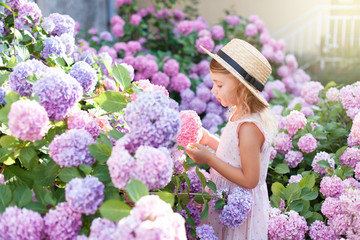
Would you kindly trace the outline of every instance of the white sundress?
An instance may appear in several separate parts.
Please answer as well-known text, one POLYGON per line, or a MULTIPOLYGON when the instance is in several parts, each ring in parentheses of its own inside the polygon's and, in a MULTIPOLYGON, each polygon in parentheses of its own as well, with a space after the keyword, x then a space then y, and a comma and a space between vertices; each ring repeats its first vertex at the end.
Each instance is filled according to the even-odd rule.
MULTIPOLYGON (((236 228, 234 229, 223 226, 219 220, 219 215, 215 210, 213 206, 210 206, 207 223, 213 227, 216 235, 220 240, 233 240, 237 239, 246 240, 268 240, 269 201, 266 182, 266 178, 271 149, 271 143, 268 134, 259 120, 258 114, 254 114, 249 117, 236 121, 229 121, 225 127, 221 135, 220 142, 217 149, 216 154, 221 160, 235 167, 241 167, 241 162, 240 153, 238 145, 238 126, 245 122, 250 122, 255 123, 266 139, 261 149, 261 167, 259 183, 255 188, 250 190, 252 194, 254 203, 246 221, 236 228)), ((231 182, 218 173, 215 169, 210 169, 210 178, 216 185, 218 189, 226 189, 230 190, 238 186, 236 184, 231 182)))

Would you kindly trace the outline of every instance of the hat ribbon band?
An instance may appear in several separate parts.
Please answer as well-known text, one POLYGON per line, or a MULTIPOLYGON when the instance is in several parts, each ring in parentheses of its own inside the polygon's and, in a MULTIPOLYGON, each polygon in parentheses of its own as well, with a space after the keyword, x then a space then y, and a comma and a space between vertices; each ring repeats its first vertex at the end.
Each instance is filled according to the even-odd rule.
POLYGON ((261 91, 264 89, 264 85, 262 84, 249 74, 234 60, 224 52, 221 50, 220 49, 217 53, 217 55, 230 65, 235 70, 247 81, 252 85, 258 90, 261 91))

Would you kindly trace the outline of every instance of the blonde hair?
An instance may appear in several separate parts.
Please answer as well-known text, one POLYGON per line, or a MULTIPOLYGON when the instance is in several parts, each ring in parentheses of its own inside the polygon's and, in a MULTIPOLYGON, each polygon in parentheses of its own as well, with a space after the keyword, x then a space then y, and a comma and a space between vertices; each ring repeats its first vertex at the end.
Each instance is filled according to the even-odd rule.
MULTIPOLYGON (((278 124, 277 119, 271 111, 269 107, 268 107, 263 103, 253 94, 252 94, 250 90, 246 87, 238 80, 237 91, 237 102, 243 106, 243 113, 244 115, 256 113, 259 114, 260 120, 261 122, 268 131, 270 135, 270 139, 273 140, 273 139, 277 133, 278 129, 278 124)), ((226 74, 230 74, 235 78, 231 73, 215 60, 213 58, 210 63, 210 71, 220 73, 226 74)), ((232 114, 237 109, 234 107, 229 109, 229 114, 232 114)))

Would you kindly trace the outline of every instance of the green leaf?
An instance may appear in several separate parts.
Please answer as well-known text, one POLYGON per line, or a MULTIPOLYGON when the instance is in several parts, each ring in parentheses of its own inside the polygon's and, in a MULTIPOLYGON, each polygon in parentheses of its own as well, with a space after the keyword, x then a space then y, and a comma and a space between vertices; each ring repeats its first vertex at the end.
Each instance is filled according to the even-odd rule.
POLYGON ((100 143, 96 143, 88 146, 88 149, 91 154, 99 163, 106 162, 110 156, 111 154, 111 147, 110 149, 107 145, 100 143))
POLYGON ((8 113, 9 115, 11 105, 6 105, 6 106, 1 108, 0 111, 0 122, 7 123, 8 121, 8 113))
POLYGON ((301 198, 303 200, 313 200, 317 198, 318 196, 318 191, 316 190, 312 190, 308 188, 304 188, 302 189, 301 198))
POLYGON ((120 85, 120 87, 122 90, 123 91, 127 90, 130 86, 131 85, 131 81, 130 76, 127 70, 121 65, 117 63, 115 63, 115 65, 112 70, 112 73, 114 78, 120 85))
POLYGON ((345 151, 348 147, 349 146, 345 146, 341 147, 341 148, 337 150, 335 154, 337 158, 341 158, 339 157, 344 153, 342 152, 346 152, 345 151))
POLYGON ((301 189, 298 183, 290 183, 286 188, 284 193, 285 197, 285 201, 286 200, 289 202, 291 202, 300 198, 301 193, 301 189))
POLYGON ((58 176, 62 181, 66 183, 71 181, 74 178, 82 178, 82 176, 78 169, 74 167, 69 167, 71 168, 65 167, 61 169, 58 175, 58 176))
POLYGON ((217 190, 216 184, 210 180, 205 184, 209 187, 207 188, 209 188, 214 192, 218 191, 217 190))
POLYGON ((298 212, 302 211, 303 207, 302 202, 301 200, 296 200, 292 202, 291 202, 289 206, 290 210, 294 210, 294 211, 298 212))
POLYGON ((18 63, 18 62, 16 58, 17 57, 12 57, 8 62, 6 66, 9 68, 14 68, 18 63))
POLYGON ((109 172, 108 167, 107 165, 99 165, 95 167, 94 168, 92 176, 97 177, 100 181, 105 182, 110 182, 111 180, 109 172))
POLYGON ((15 48, 17 50, 18 54, 23 61, 25 61, 29 59, 30 58, 30 54, 28 50, 25 46, 21 45, 16 45, 15 48))
POLYGON ((200 216, 200 219, 203 220, 207 219, 208 215, 209 207, 208 203, 206 200, 204 208, 200 216))
MULTIPOLYGON (((122 200, 119 194, 119 190, 116 188, 112 186, 106 186, 105 189, 104 194, 105 196, 104 201, 112 199, 113 200, 122 200)), ((123 198, 123 195, 122 196, 123 198)))
POLYGON ((0 184, 0 213, 2 213, 8 205, 10 202, 12 198, 12 193, 10 189, 7 185, 0 184))
POLYGON ((47 211, 48 213, 48 209, 39 202, 31 202, 25 206, 24 207, 28 209, 32 210, 41 214, 45 214, 47 211))
POLYGON ((334 87, 338 84, 335 83, 337 82, 331 81, 327 83, 324 89, 324 91, 327 91, 329 88, 334 87))
POLYGON ((83 164, 81 164, 80 163, 79 168, 85 175, 89 175, 92 171, 93 170, 91 166, 83 164))
POLYGON ((129 215, 130 213, 131 208, 125 203, 119 200, 116 200, 113 199, 105 201, 102 205, 101 205, 99 209, 101 216, 106 218, 114 222, 118 222, 121 219, 129 215))
POLYGON ((303 177, 299 184, 301 188, 307 188, 311 189, 315 184, 315 176, 311 174, 309 175, 307 175, 303 177))
POLYGON ((34 178, 31 173, 30 171, 27 171, 16 165, 10 165, 12 166, 7 166, 4 171, 4 174, 9 181, 6 183, 10 185, 21 186, 26 186, 30 188, 32 187, 34 182, 34 178))
POLYGON ((18 145, 17 144, 18 139, 12 136, 6 135, 5 135, 0 138, 0 145, 4 148, 14 148, 18 145))
POLYGON ((11 72, 3 70, 1 71, 0 72, 0 86, 3 85, 4 82, 8 80, 10 73, 11 72))
POLYGON ((30 76, 26 78, 26 81, 31 84, 34 84, 38 79, 38 77, 34 74, 30 75, 30 76))
POLYGON ((124 108, 126 105, 126 101, 125 99, 120 92, 104 91, 106 92, 103 92, 97 97, 93 99, 101 108, 108 112, 117 112, 124 108))
POLYGON ((116 129, 111 130, 109 133, 108 131, 108 135, 115 139, 116 140, 117 140, 124 136, 125 134, 121 132, 116 129))
POLYGON ((216 201, 215 205, 215 209, 218 210, 223 209, 223 208, 226 204, 226 202, 222 199, 220 199, 216 201))
POLYGON ((6 100, 4 101, 8 104, 18 101, 20 98, 18 94, 19 93, 17 93, 13 91, 9 91, 6 95, 4 100, 6 100))
POLYGON ((156 193, 160 198, 161 199, 166 202, 170 204, 172 208, 174 206, 175 200, 175 196, 172 194, 168 192, 159 192, 157 193, 156 193))
POLYGON ((36 152, 33 147, 26 147, 21 149, 19 158, 24 166, 26 168, 30 170, 35 166, 38 161, 37 153, 36 152))
POLYGON ((21 208, 28 204, 32 201, 32 194, 31 190, 27 187, 23 186, 20 186, 16 188, 14 192, 14 196, 16 200, 18 206, 21 208))
POLYGON ((289 166, 287 164, 283 163, 279 164, 275 167, 275 172, 279 173, 280 174, 285 174, 290 172, 289 166))
POLYGON ((34 179, 36 184, 43 186, 50 186, 54 182, 60 167, 52 160, 46 164, 41 164, 35 167, 33 170, 34 179))
POLYGON ((271 189, 272 193, 276 196, 280 197, 280 198, 284 199, 285 197, 284 192, 285 194, 285 188, 281 183, 277 182, 276 182, 272 184, 271 189))
POLYGON ((206 186, 206 178, 204 176, 199 170, 198 166, 196 166, 196 173, 200 180, 202 185, 202 189, 204 190, 206 186))
POLYGON ((98 141, 100 140, 101 142, 102 143, 109 147, 111 150, 112 148, 112 143, 111 141, 105 133, 100 132, 99 137, 100 135, 100 139, 98 139, 98 141))
POLYGON ((101 61, 105 66, 109 74, 109 76, 113 77, 111 76, 113 76, 112 71, 111 65, 104 59, 101 59, 101 61))
POLYGON ((131 179, 129 183, 126 185, 126 189, 129 199, 134 203, 140 199, 140 198, 149 194, 148 190, 145 184, 140 181, 135 179, 131 179))
POLYGON ((2 2, 0 2, 0 5, 6 8, 12 12, 12 9, 6 4, 2 2))
POLYGON ((342 172, 343 170, 343 174, 346 178, 347 177, 353 176, 354 172, 354 168, 350 167, 346 165, 343 165, 341 168, 342 172))
POLYGON ((326 168, 331 168, 331 167, 328 161, 324 160, 321 160, 315 163, 321 167, 326 168))

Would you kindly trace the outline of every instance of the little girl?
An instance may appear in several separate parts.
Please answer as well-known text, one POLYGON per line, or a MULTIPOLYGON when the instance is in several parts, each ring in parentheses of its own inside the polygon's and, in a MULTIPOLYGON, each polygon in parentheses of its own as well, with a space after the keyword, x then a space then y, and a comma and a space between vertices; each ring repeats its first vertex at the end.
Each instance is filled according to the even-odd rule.
POLYGON ((253 46, 241 39, 233 39, 214 55, 204 48, 201 48, 213 58, 210 64, 210 73, 214 84, 211 91, 224 107, 231 107, 229 114, 229 120, 222 133, 220 140, 203 129, 203 136, 199 144, 195 143, 188 146, 186 152, 196 163, 207 164, 211 167, 210 172, 211 180, 216 184, 217 188, 230 190, 238 185, 250 190, 253 198, 253 206, 245 222, 235 229, 225 227, 220 224, 219 215, 212 207, 210 209, 207 223, 214 228, 216 236, 220 239, 227 239, 268 240, 267 234, 269 214, 269 201, 266 182, 266 178, 271 148, 271 142, 277 131, 277 124, 275 116, 270 111, 268 103, 259 92, 263 90, 264 85, 271 73, 271 66, 264 56, 253 46), (216 151, 216 155, 210 152, 204 145, 208 146, 216 151))

